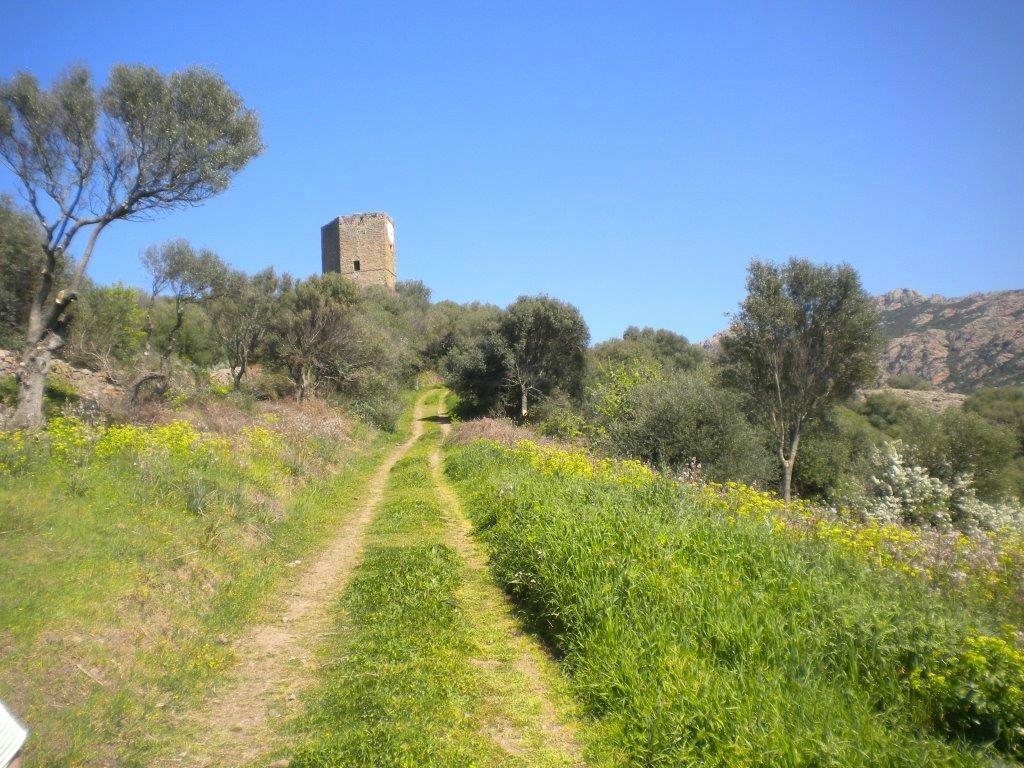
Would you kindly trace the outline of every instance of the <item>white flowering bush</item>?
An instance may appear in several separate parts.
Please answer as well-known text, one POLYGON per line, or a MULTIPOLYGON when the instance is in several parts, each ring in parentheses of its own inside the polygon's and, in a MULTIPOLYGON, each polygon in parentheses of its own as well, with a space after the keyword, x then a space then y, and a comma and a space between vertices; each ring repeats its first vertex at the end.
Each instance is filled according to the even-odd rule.
POLYGON ((882 523, 899 523, 930 527, 945 531, 955 529, 967 533, 983 530, 998 530, 1020 527, 1024 519, 1024 508, 1016 501, 989 503, 978 499, 971 474, 958 475, 950 484, 931 476, 925 468, 914 464, 905 444, 894 440, 874 449, 872 459, 875 470, 868 480, 867 494, 857 504, 865 518, 882 523))
POLYGON ((1006 500, 994 503, 985 502, 977 498, 975 488, 968 482, 955 490, 951 498, 952 517, 954 526, 963 532, 1013 530, 1020 532, 1024 524, 1024 508, 1017 500, 1006 500))

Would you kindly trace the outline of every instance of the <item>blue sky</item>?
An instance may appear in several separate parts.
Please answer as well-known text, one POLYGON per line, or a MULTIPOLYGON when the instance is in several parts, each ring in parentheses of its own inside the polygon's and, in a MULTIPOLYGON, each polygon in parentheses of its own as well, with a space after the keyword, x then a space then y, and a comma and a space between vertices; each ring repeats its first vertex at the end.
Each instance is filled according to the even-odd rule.
MULTIPOLYGON (((993 2, 479 3, 390 3, 28 2, 0 1, 0 78, 25 68, 47 82, 70 62, 86 63, 100 83, 114 62, 143 62, 168 72, 194 63, 214 67, 261 115, 267 149, 224 194, 196 209, 174 212, 153 223, 118 223, 104 233, 89 271, 96 280, 142 283, 137 254, 148 244, 180 236, 214 249, 235 266, 252 271, 268 265, 303 276, 319 270, 319 226, 341 213, 384 210, 396 220, 399 278, 424 280, 437 298, 506 304, 520 294, 548 293, 580 306, 596 340, 618 335, 628 324, 668 327, 698 341, 722 327, 744 292, 744 270, 749 259, 797 257, 854 264, 872 293, 902 286, 949 295, 1024 286, 1024 2, 993 2)), ((0 172, 0 191, 15 192, 12 177, 0 172)))

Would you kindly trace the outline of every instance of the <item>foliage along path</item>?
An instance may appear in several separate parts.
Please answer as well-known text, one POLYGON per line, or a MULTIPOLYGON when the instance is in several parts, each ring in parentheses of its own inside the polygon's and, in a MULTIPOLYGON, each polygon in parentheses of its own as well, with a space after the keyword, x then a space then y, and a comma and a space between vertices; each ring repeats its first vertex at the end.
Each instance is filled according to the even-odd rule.
POLYGON ((417 399, 410 438, 387 457, 367 485, 362 508, 286 594, 280 620, 255 627, 238 643, 239 668, 221 692, 185 724, 179 735, 190 741, 160 765, 217 766, 542 766, 553 767, 583 766, 573 711, 552 661, 533 639, 519 630, 506 597, 492 581, 483 556, 469 534, 469 525, 441 471, 440 441, 450 428, 442 410, 445 392, 434 389, 417 399))

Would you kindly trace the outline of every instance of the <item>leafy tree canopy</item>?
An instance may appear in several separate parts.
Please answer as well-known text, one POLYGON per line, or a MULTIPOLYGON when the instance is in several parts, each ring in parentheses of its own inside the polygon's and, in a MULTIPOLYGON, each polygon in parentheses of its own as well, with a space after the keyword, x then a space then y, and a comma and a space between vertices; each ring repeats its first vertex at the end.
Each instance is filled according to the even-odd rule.
POLYGON ((864 290, 852 266, 819 266, 805 260, 793 259, 781 266, 754 260, 748 269, 747 296, 721 342, 727 380, 746 393, 755 410, 771 429, 782 471, 782 495, 790 499, 792 473, 804 427, 822 419, 834 405, 849 398, 857 387, 874 379, 880 345, 879 318, 873 299, 864 290))
POLYGON ((666 329, 642 328, 631 326, 623 334, 622 339, 611 339, 594 346, 591 353, 595 365, 625 365, 637 362, 658 364, 668 373, 694 369, 705 360, 706 355, 700 346, 689 343, 686 337, 666 329))
POLYGON ((525 419, 529 414, 530 398, 549 394, 557 388, 574 398, 581 396, 586 365, 586 353, 589 340, 589 330, 578 309, 571 305, 546 296, 521 297, 506 310, 499 327, 499 333, 507 354, 506 385, 512 396, 518 400, 520 417, 525 419))

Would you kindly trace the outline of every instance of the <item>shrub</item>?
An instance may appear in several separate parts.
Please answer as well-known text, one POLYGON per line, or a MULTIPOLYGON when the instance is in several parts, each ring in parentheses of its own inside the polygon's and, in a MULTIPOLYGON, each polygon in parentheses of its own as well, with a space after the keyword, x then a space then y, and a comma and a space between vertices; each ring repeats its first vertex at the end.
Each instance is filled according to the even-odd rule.
POLYGON ((379 429, 390 432, 394 430, 403 410, 403 405, 397 381, 379 373, 374 373, 367 376, 357 384, 348 387, 334 398, 365 422, 379 429))
POLYGON ((913 465, 904 455, 905 447, 900 442, 886 443, 872 455, 876 471, 869 479, 870 501, 864 511, 867 517, 885 523, 903 523, 915 525, 928 525, 942 529, 950 528, 952 524, 950 505, 953 490, 937 478, 931 477, 925 468, 913 465))
POLYGON ((1012 464, 1015 448, 1015 436, 1010 428, 990 421, 974 412, 960 408, 949 408, 941 413, 934 413, 914 406, 897 396, 889 394, 868 396, 858 409, 872 425, 893 439, 901 440, 913 462, 925 468, 931 476, 952 484, 959 475, 972 475, 979 497, 988 501, 1002 498, 1013 490, 1012 464))
POLYGON ((924 391, 929 391, 934 389, 933 385, 929 382, 913 374, 896 374, 887 380, 887 386, 897 389, 924 391))
POLYGON ((869 395, 857 407, 857 411, 867 419, 871 426, 885 433, 891 437, 900 438, 904 436, 903 431, 917 416, 927 416, 928 414, 915 406, 906 399, 891 393, 878 393, 869 395))
POLYGON ((1024 386, 980 389, 969 396, 963 405, 964 409, 1010 429, 1017 435, 1018 443, 1017 450, 1018 454, 1024 452, 1024 386))
POLYGON ((870 468, 869 459, 872 447, 880 442, 883 437, 863 416, 845 407, 838 407, 828 422, 815 425, 808 430, 800 448, 800 455, 794 469, 794 487, 800 496, 832 501, 841 496, 845 490, 860 483, 869 473, 870 468))
POLYGON ((868 498, 860 507, 867 517, 881 522, 931 526, 943 530, 954 528, 966 532, 981 530, 998 530, 1021 526, 1024 521, 1024 511, 1019 504, 1007 502, 987 503, 978 498, 970 474, 958 475, 949 483, 932 476, 925 467, 914 464, 905 445, 896 440, 876 449, 873 454, 874 472, 869 478, 868 498))
POLYGON ((265 372, 258 376, 251 377, 247 380, 243 381, 243 385, 259 400, 278 400, 294 393, 295 389, 294 383, 286 374, 274 372, 265 372))
POLYGON ((568 396, 560 391, 556 391, 535 406, 531 415, 531 420, 537 424, 538 432, 544 436, 563 441, 575 441, 580 439, 585 435, 586 424, 568 396))
POLYGON ((599 423, 603 432, 602 442, 613 455, 634 458, 655 466, 681 470, 697 461, 712 480, 732 479, 748 482, 762 481, 772 476, 773 464, 765 449, 761 434, 746 420, 738 395, 716 385, 700 374, 686 373, 668 379, 639 383, 625 390, 620 399, 599 423))
MULTIPOLYGON (((37 290, 44 260, 42 246, 44 235, 36 220, 35 216, 17 206, 9 195, 0 193, 0 349, 20 349, 24 344, 31 302, 37 290)), ((66 286, 66 258, 58 262, 55 276, 58 289, 66 286)))
POLYGON ((132 360, 141 348, 145 333, 142 329, 145 319, 144 314, 138 305, 137 291, 118 283, 104 287, 88 286, 82 293, 74 307, 74 316, 65 355, 70 363, 106 371, 117 364, 125 364, 132 360))
POLYGON ((944 730, 980 744, 993 743, 1003 750, 1019 757, 1024 757, 1024 653, 1003 638, 976 634, 966 637, 962 649, 935 651, 922 668, 915 669, 910 676, 910 687, 928 706, 937 724, 944 730))
POLYGON ((389 393, 383 392, 376 395, 357 400, 351 406, 351 411, 369 424, 379 429, 390 432, 394 431, 403 408, 396 392, 389 393))
POLYGON ((593 422, 599 431, 605 429, 608 424, 632 418, 633 414, 632 392, 645 383, 663 382, 665 376, 660 366, 641 360, 632 360, 624 363, 608 362, 600 362, 592 375, 592 381, 586 393, 587 409, 593 422))
POLYGON ((949 474, 943 476, 949 479, 958 475, 968 473, 972 476, 979 496, 987 500, 999 499, 1011 492, 1006 475, 1011 463, 1016 443, 1015 436, 1008 427, 993 423, 975 413, 958 408, 949 408, 941 414, 941 422, 945 443, 945 455, 942 466, 949 467, 949 474))

